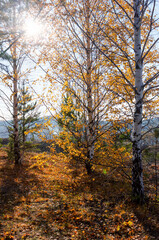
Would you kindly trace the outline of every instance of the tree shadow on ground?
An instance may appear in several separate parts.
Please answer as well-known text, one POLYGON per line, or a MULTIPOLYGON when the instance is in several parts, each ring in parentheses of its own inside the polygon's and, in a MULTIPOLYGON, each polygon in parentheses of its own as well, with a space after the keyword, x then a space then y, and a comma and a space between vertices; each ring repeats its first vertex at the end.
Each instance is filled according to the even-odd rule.
POLYGON ((72 168, 72 178, 74 178, 74 180, 72 186, 72 191, 76 193, 83 192, 85 192, 85 188, 89 188, 90 192, 99 199, 99 195, 101 200, 108 199, 114 200, 115 203, 119 203, 117 202, 124 200, 126 198, 130 198, 131 194, 131 183, 124 178, 122 180, 122 178, 119 173, 118 170, 113 172, 113 175, 110 170, 110 172, 103 173, 101 169, 96 171, 97 170, 93 170, 92 174, 88 175, 85 170, 84 166, 81 164, 76 164, 74 165, 70 165, 70 168, 72 168), (84 175, 80 178, 77 177, 81 174, 82 171, 84 175), (117 200, 118 197, 118 201, 117 200))
POLYGON ((150 203, 145 203, 145 205, 141 206, 133 206, 134 213, 137 217, 139 222, 141 223, 145 230, 151 237, 151 239, 158 240, 159 238, 159 204, 157 204, 154 202, 148 202, 150 203))
MULTIPOLYGON (((30 190, 35 184, 38 185, 39 181, 35 175, 29 172, 28 164, 26 163, 20 166, 16 166, 8 160, 6 156, 4 156, 6 155, 0 156, 0 184, 1 182, 0 189, 0 216, 3 217, 8 214, 13 216, 14 219, 14 208, 22 203, 22 197, 28 198, 30 190)), ((0 226, 0 232, 3 232, 2 226, 0 226)))
MULTIPOLYGON (((159 240, 159 205, 150 199, 149 203, 146 203, 142 206, 134 204, 131 197, 131 182, 126 181, 126 179, 122 179, 121 177, 113 176, 110 177, 100 171, 98 172, 95 171, 89 176, 85 174, 79 182, 75 182, 72 187, 72 191, 76 193, 80 191, 81 193, 85 191, 86 187, 90 189, 90 192, 94 194, 94 199, 89 200, 85 200, 86 205, 92 210, 90 211, 95 211, 96 221, 100 222, 101 228, 103 225, 103 221, 105 221, 102 217, 103 213, 106 210, 110 215, 116 207, 121 204, 125 204, 126 208, 133 212, 136 217, 138 221, 143 227, 146 233, 148 233, 151 239, 159 240), (100 218, 102 221, 99 221, 100 218)), ((73 177, 77 177, 79 169, 75 168, 73 172, 73 177)))
MULTIPOLYGON (((23 233, 25 238, 34 239, 64 239, 64 235, 67 235, 67 233, 63 234, 61 230, 57 228, 55 223, 58 218, 58 214, 54 215, 54 211, 60 211, 59 216, 60 216, 63 210, 61 209, 62 203, 58 194, 55 190, 51 191, 47 189, 47 184, 50 184, 43 177, 43 172, 38 166, 33 164, 30 170, 30 162, 26 161, 22 166, 16 166, 12 163, 8 161, 7 157, 3 153, 2 157, 0 154, 0 222, 0 238, 9 239, 23 239, 23 233), (18 216, 14 214, 18 212, 18 216), (49 215, 48 209, 51 213, 49 215), (9 225, 5 228, 6 224, 9 225)), ((53 180, 52 185, 61 184, 53 180)))

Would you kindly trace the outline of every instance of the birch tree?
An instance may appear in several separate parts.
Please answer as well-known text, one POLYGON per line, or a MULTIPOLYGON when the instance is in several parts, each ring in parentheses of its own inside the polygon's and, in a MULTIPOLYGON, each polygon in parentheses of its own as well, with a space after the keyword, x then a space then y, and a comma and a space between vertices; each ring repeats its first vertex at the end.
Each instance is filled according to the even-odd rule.
POLYGON ((135 105, 134 109, 133 128, 132 138, 133 146, 133 161, 132 178, 132 182, 133 194, 135 198, 140 198, 141 202, 144 197, 144 193, 143 174, 142 164, 141 145, 141 134, 142 128, 143 106, 143 64, 142 51, 141 40, 141 36, 142 10, 144 14, 144 9, 140 10, 141 8, 141 1, 134 1, 134 6, 133 4, 134 12, 134 42, 135 64, 135 72, 134 70, 135 76, 135 90, 134 88, 135 94, 135 105))
MULTIPOLYGON (((123 93, 120 94, 121 98, 125 98, 131 108, 133 121, 132 140, 132 152, 133 156, 132 163, 132 190, 133 196, 138 202, 143 202, 144 198, 143 168, 142 163, 142 127, 143 117, 148 118, 150 117, 146 112, 147 107, 155 103, 154 109, 157 110, 158 106, 158 96, 157 94, 159 87, 157 78, 159 74, 157 63, 158 63, 158 53, 156 49, 159 39, 158 37, 154 37, 158 27, 158 21, 155 15, 156 1, 144 1, 136 0, 128 2, 126 1, 119 1, 115 0, 111 1, 112 11, 110 15, 117 21, 115 25, 116 29, 112 27, 108 22, 107 27, 113 31, 112 36, 110 35, 104 34, 106 39, 112 43, 113 47, 117 52, 112 51, 116 60, 110 58, 108 54, 102 51, 107 60, 110 61, 118 73, 120 86, 116 81, 118 89, 122 89, 123 93), (124 89, 125 88, 129 96, 132 100, 127 99, 124 89), (123 67, 119 66, 119 58, 123 67), (124 69, 124 65, 129 71, 129 75, 127 70, 124 69), (112 37, 114 34, 116 41, 112 37)), ((95 43, 96 47, 99 46, 95 43)))
MULTIPOLYGON (((106 42, 102 42, 102 48, 101 46, 94 36, 90 36, 82 26, 71 13, 68 6, 62 2, 63 6, 70 15, 77 28, 85 34, 99 51, 109 64, 109 81, 109 91, 119 97, 116 107, 117 111, 112 112, 112 116, 117 116, 119 113, 123 119, 128 118, 133 123, 132 138, 132 188, 133 198, 140 202, 143 202, 144 198, 143 168, 142 163, 142 135, 146 133, 142 131, 143 119, 149 119, 154 111, 157 115, 158 105, 158 78, 159 74, 158 67, 158 59, 159 55, 157 49, 159 39, 157 35, 158 23, 158 19, 156 15, 156 0, 152 1, 142 1, 140 0, 128 1, 113 0, 108 2, 103 3, 104 8, 107 9, 106 14, 99 20, 94 13, 94 19, 99 30, 97 35, 103 36, 106 42), (103 22, 103 17, 105 18, 103 22)), ((99 7, 100 5, 100 1, 98 1, 99 7)))
MULTIPOLYGON (((16 44, 18 43, 14 43, 13 46, 13 125, 14 129, 13 133, 14 137, 14 150, 15 164, 20 164, 21 161, 19 143, 19 139, 18 122, 18 76, 17 59, 17 54, 16 50, 17 50, 16 44)), ((16 10, 14 5, 13 10, 13 28, 16 33, 16 28, 15 30, 16 24, 16 10)))
MULTIPOLYGON (((5 1, 4 4, 3 8, 3 12, 5 11, 9 13, 10 15, 5 22, 2 29, 5 27, 5 32, 8 36, 8 38, 3 44, 6 49, 10 50, 10 51, 6 53, 8 54, 8 58, 7 59, 8 63, 4 63, 8 66, 2 68, 1 75, 2 82, 10 88, 8 89, 12 89, 13 105, 12 104, 11 97, 9 100, 9 97, 3 92, 2 92, 5 96, 9 102, 7 103, 7 107, 12 106, 13 108, 13 115, 14 143, 14 148, 15 164, 19 164, 20 162, 19 138, 18 127, 18 102, 17 98, 18 90, 18 68, 17 47, 17 43, 18 42, 14 41, 17 36, 17 6, 18 5, 11 1, 5 1), (10 40, 11 40, 14 39, 12 44, 10 46, 10 40), (11 79, 12 83, 11 85, 10 81, 11 79), (9 45, 9 47, 6 46, 9 45)), ((3 58, 5 57, 3 54, 3 58)))
MULTIPOLYGON (((74 102, 77 102, 78 109, 73 109, 81 115, 81 116, 76 123, 77 128, 75 132, 68 128, 67 119, 65 119, 65 124, 67 127, 67 134, 73 135, 77 140, 79 144, 75 150, 70 151, 71 153, 76 152, 82 152, 78 159, 83 158, 88 173, 92 173, 92 166, 95 159, 95 144, 102 132, 98 123, 102 120, 108 120, 107 115, 110 110, 114 100, 110 93, 108 99, 108 90, 109 86, 106 87, 107 83, 106 84, 107 75, 105 72, 107 63, 103 59, 98 49, 95 49, 91 39, 98 35, 98 27, 93 19, 93 13, 100 16, 100 14, 104 15, 104 10, 99 8, 95 1, 76 1, 73 3, 67 2, 66 4, 69 9, 68 11, 60 5, 55 10, 56 20, 50 17, 49 21, 57 21, 53 30, 53 34, 50 38, 46 48, 42 51, 42 55, 40 56, 41 62, 45 62, 48 69, 46 72, 46 79, 50 81, 50 87, 52 91, 55 86, 61 86, 61 91, 70 95, 74 102), (72 17, 76 19, 81 25, 84 32, 77 28, 73 21, 72 17), (82 132, 80 128, 84 129, 82 132), (69 14, 71 11, 71 17, 69 14)), ((50 90, 50 101, 53 101, 53 94, 50 90)), ((102 43, 103 39, 98 36, 96 40, 102 43)), ((71 109, 65 109, 65 111, 71 112, 71 109)), ((69 108, 69 104, 62 107, 69 108)), ((57 118, 61 117, 58 112, 57 118)), ((50 109, 53 109, 53 103, 50 109)), ((68 138, 65 134, 65 140, 68 138)))
POLYGON ((28 50, 26 46, 26 41, 23 39, 22 41, 22 36, 24 36, 24 29, 22 29, 26 9, 28 8, 28 1, 22 2, 24 1, 4 1, 3 11, 6 11, 9 15, 3 25, 3 30, 5 29, 7 36, 6 40, 3 44, 3 46, 6 50, 4 51, 9 55, 5 62, 7 66, 6 68, 2 67, 1 76, 2 81, 10 92, 10 98, 5 93, 1 91, 7 100, 4 101, 13 119, 14 152, 14 156, 15 164, 17 165, 21 164, 21 159, 20 148, 19 141, 20 143, 19 135, 18 116, 19 112, 18 107, 18 91, 19 93, 18 85, 21 80, 26 77, 26 72, 23 72, 22 68, 24 61, 26 57, 26 53, 28 53, 28 50))

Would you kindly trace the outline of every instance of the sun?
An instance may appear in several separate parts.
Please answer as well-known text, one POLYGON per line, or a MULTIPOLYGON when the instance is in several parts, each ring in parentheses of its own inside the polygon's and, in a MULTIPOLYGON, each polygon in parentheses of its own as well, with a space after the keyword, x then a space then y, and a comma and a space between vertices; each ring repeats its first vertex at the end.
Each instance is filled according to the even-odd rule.
POLYGON ((41 35, 43 30, 43 26, 41 22, 37 19, 31 18, 33 17, 28 17, 24 22, 23 28, 25 36, 30 39, 36 39, 41 35))

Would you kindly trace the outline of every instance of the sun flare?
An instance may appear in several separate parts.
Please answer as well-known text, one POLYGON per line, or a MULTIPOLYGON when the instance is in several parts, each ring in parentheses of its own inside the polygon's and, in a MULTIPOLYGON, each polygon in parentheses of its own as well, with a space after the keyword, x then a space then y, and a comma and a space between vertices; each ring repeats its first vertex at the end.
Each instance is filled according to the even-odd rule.
POLYGON ((39 37, 41 34, 43 29, 43 25, 37 20, 30 17, 29 19, 28 17, 25 21, 24 26, 24 31, 27 38, 35 38, 35 39, 39 37))

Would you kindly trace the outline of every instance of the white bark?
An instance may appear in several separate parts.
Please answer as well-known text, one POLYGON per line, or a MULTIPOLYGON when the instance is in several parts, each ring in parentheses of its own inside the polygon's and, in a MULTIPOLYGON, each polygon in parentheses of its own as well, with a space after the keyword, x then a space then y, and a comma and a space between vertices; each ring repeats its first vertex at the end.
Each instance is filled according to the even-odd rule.
MULTIPOLYGON (((18 101, 17 97, 18 91, 18 84, 17 61, 17 57, 16 50, 17 46, 16 45, 16 41, 13 46, 13 95, 14 93, 13 100, 13 117, 14 135, 14 150, 15 164, 20 164, 21 162, 20 157, 19 140, 18 120, 18 101)), ((16 17, 15 6, 13 6, 13 27, 15 31, 16 29, 16 17)))
POLYGON ((135 62, 135 107, 134 111, 133 128, 133 133, 132 137, 133 145, 133 163, 132 176, 132 180, 133 196, 137 199, 141 201, 143 200, 144 196, 143 174, 142 162, 141 145, 141 140, 142 122, 142 118, 143 96, 143 84, 142 80, 143 68, 143 62, 141 54, 141 24, 140 19, 141 15, 140 10, 140 0, 134 0, 134 40, 135 62))
POLYGON ((91 173, 92 169, 92 163, 94 156, 94 141, 93 120, 93 106, 92 95, 92 91, 91 72, 92 68, 91 59, 91 41, 89 35, 90 37, 90 5, 89 0, 87 0, 86 3, 86 30, 87 34, 86 39, 86 49, 87 67, 87 73, 86 77, 87 85, 87 98, 88 116, 88 141, 87 146, 88 144, 87 151, 87 157, 88 159, 86 163, 87 172, 90 173, 91 173))

